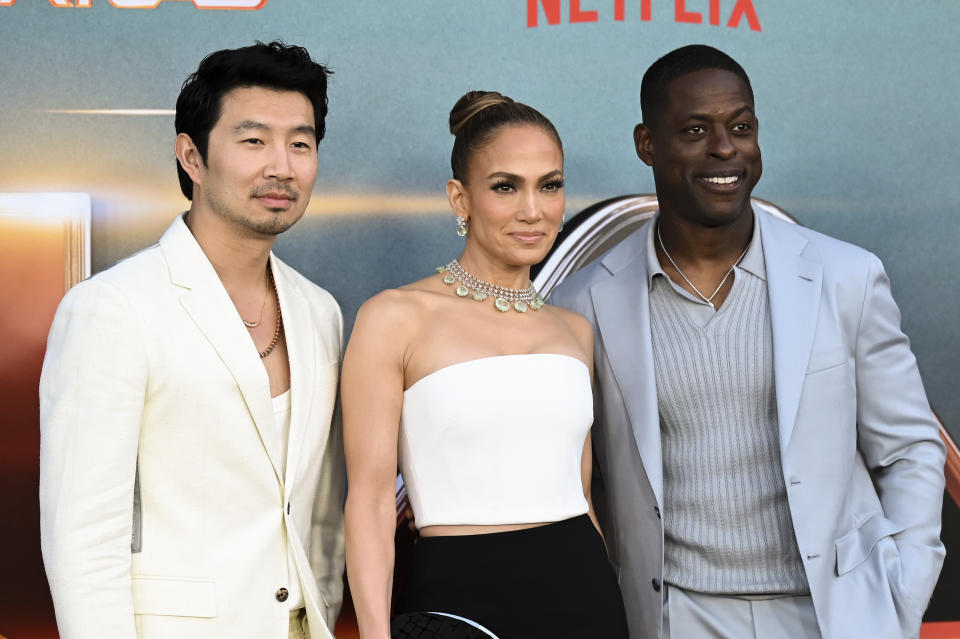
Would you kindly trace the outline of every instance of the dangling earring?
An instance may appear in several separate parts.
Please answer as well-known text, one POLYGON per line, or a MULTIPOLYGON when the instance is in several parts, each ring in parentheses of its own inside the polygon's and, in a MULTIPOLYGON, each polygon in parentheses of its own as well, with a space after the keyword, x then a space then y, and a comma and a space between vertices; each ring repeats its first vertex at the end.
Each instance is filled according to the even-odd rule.
POLYGON ((562 232, 562 231, 564 227, 565 219, 565 215, 561 220, 560 224, 558 228, 558 233, 562 232))
POLYGON ((468 223, 465 218, 461 216, 457 216, 457 235, 461 237, 466 237, 468 230, 468 223))

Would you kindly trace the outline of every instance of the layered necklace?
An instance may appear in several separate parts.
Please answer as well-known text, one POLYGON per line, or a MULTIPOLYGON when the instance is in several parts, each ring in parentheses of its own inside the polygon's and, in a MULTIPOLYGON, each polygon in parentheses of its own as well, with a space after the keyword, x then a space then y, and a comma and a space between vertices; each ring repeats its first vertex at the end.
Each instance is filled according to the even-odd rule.
POLYGON ((266 300, 269 295, 271 288, 269 284, 266 290, 262 301, 261 308, 258 320, 254 321, 246 320, 241 317, 241 320, 246 327, 251 328, 255 328, 259 327, 262 322, 265 308, 265 304, 266 300))
POLYGON ((729 277, 734 272, 734 268, 738 265, 745 255, 750 245, 749 243, 737 259, 728 270, 713 293, 709 296, 704 295, 691 281, 683 272, 667 251, 662 240, 659 222, 656 228, 658 242, 664 254, 685 282, 692 288, 695 293, 709 305, 712 309, 716 310, 712 300, 715 298, 729 277))
POLYGON ((546 304, 531 282, 526 288, 520 289, 505 288, 495 284, 481 280, 465 270, 456 258, 446 265, 437 268, 438 273, 443 274, 443 283, 450 286, 456 285, 455 292, 457 296, 464 298, 471 296, 474 301, 481 302, 490 297, 494 298, 494 307, 499 311, 504 313, 512 309, 517 312, 523 313, 530 309, 537 311, 546 304))
POLYGON ((272 289, 276 298, 276 318, 274 334, 270 343, 265 350, 258 353, 260 358, 263 359, 269 356, 279 344, 282 327, 282 317, 280 305, 279 296, 276 291, 276 286, 272 271, 268 266, 268 274, 269 284, 268 289, 262 304, 259 321, 253 322, 249 321, 242 318, 240 319, 247 328, 255 328, 259 326, 262 321, 266 298, 272 289))

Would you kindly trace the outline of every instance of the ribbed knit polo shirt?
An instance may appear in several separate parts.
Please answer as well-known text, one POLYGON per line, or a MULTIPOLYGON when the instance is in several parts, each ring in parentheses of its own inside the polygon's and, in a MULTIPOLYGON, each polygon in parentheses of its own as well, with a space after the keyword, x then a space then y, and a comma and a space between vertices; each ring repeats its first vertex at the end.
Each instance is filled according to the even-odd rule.
POLYGON ((717 310, 671 281, 659 265, 654 247, 656 232, 649 234, 648 261, 651 329, 660 421, 664 480, 663 506, 665 582, 685 589, 714 594, 809 594, 809 588, 794 535, 781 464, 773 364, 772 340, 762 243, 755 224, 750 246, 733 275, 733 285, 722 306, 717 310))

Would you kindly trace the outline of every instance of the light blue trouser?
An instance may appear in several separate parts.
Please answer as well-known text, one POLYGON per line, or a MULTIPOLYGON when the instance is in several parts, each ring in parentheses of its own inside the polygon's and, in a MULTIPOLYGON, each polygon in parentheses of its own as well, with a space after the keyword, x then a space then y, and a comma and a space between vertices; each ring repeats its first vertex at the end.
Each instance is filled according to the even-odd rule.
POLYGON ((812 602, 810 596, 746 596, 702 594, 666 585, 662 639, 821 639, 812 602))

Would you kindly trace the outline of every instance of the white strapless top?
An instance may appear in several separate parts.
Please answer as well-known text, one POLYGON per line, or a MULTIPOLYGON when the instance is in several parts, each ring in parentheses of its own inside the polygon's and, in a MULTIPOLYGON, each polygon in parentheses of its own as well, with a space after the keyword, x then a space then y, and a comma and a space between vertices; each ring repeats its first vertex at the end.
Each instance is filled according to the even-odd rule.
POLYGON ((480 358, 447 366, 425 376, 405 391, 400 424, 399 463, 417 526, 446 525, 489 525, 552 522, 584 514, 588 509, 581 482, 581 460, 584 442, 593 420, 592 395, 588 367, 575 357, 553 354, 524 354, 480 358))

